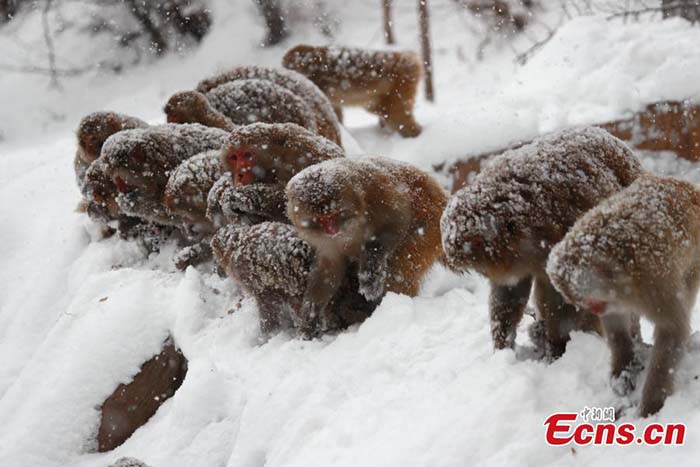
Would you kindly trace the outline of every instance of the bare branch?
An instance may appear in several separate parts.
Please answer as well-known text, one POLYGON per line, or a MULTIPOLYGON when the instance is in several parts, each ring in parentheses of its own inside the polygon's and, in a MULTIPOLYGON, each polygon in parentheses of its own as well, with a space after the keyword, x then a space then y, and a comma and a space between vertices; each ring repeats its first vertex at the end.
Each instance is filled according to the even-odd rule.
POLYGON ((42 11, 42 26, 44 38, 47 47, 49 66, 50 86, 59 89, 61 88, 56 71, 56 63, 55 50, 52 36, 51 35, 49 21, 49 14, 52 8, 53 0, 46 0, 44 8, 42 11))

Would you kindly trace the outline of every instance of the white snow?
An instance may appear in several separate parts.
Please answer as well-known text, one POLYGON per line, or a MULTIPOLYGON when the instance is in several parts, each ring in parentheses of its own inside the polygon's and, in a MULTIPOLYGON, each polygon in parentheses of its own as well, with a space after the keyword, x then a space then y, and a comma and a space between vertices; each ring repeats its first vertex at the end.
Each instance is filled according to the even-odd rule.
MULTIPOLYGON (((193 269, 180 274, 172 266, 173 245, 146 259, 136 244, 113 238, 99 241, 94 224, 74 209, 80 197, 73 176, 74 129, 83 113, 106 108, 138 116, 152 123, 163 122, 162 106, 173 91, 192 88, 201 78, 234 64, 275 65, 286 48, 257 49, 263 30, 252 8, 220 0, 214 2, 215 26, 200 49, 183 58, 173 57, 117 75, 93 75, 63 80, 63 93, 47 89, 45 77, 4 74, 0 77, 0 125, 4 139, 0 144, 0 467, 103 467, 123 456, 137 457, 153 467, 202 466, 332 466, 594 465, 696 465, 700 440, 700 346, 698 340, 676 374, 677 390, 654 421, 686 423, 688 436, 683 447, 548 447, 544 440, 544 419, 554 412, 579 411, 585 406, 629 407, 640 399, 639 390, 623 401, 610 389, 608 348, 600 337, 575 333, 564 357, 551 364, 524 359, 525 352, 493 351, 489 331, 486 281, 475 276, 458 277, 438 267, 428 279, 420 298, 389 295, 368 321, 339 335, 308 342, 280 335, 260 344, 256 309, 233 282, 193 269), (184 385, 126 443, 107 454, 90 453, 90 439, 98 427, 97 405, 154 354, 170 333, 190 361, 184 385)), ((420 97, 416 116, 426 129, 417 140, 382 133, 373 117, 357 109, 345 113, 350 133, 367 152, 391 156, 424 166, 500 147, 558 127, 619 116, 652 100, 698 95, 699 30, 677 20, 650 24, 608 23, 603 17, 573 19, 525 67, 516 68, 508 51, 489 50, 483 63, 470 58, 478 40, 455 13, 452 0, 432 1, 437 103, 431 106, 420 97)), ((382 48, 378 2, 333 2, 343 14, 338 43, 382 48)), ((396 10, 398 48, 417 48, 414 10, 403 4, 396 10)), ((699 181, 698 165, 680 161, 658 162, 645 155, 646 166, 699 181)), ((296 34, 286 45, 304 41, 323 43, 322 36, 296 34)), ((527 345, 527 317, 519 329, 518 344, 527 345)), ((629 408, 621 419, 644 425, 629 408)), ((12 42, 2 37, 0 50, 10 50, 12 42)), ((700 325, 696 309, 692 326, 700 325)))

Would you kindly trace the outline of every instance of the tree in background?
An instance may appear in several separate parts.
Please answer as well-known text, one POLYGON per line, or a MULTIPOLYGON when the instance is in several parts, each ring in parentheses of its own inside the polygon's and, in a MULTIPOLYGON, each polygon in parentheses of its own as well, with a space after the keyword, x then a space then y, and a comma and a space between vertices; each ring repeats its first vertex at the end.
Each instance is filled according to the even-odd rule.
POLYGON ((264 20, 268 31, 267 36, 264 42, 264 46, 272 46, 277 44, 284 40, 288 35, 289 31, 287 27, 284 13, 279 0, 254 0, 264 20))
POLYGON ((700 21, 700 0, 662 0, 661 10, 664 18, 676 16, 681 17, 693 23, 700 21))

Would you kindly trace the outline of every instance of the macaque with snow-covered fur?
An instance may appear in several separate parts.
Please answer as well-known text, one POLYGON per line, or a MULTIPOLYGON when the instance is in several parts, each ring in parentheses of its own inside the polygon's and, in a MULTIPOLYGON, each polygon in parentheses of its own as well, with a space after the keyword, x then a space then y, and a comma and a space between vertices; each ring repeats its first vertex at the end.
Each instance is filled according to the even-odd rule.
POLYGON ((423 277, 441 254, 439 220, 447 200, 446 193, 432 177, 411 165, 380 157, 366 157, 350 159, 340 158, 309 167, 292 178, 287 186, 288 216, 299 232, 299 236, 314 248, 316 255, 310 274, 302 308, 302 318, 310 322, 307 327, 325 327, 324 321, 329 320, 327 305, 342 283, 349 264, 357 266, 359 293, 371 302, 379 301, 388 290, 413 296, 417 294, 423 277))
POLYGON ((229 225, 219 230, 212 239, 212 247, 218 263, 227 274, 242 285, 245 290, 255 298, 259 309, 261 330, 266 335, 279 330, 295 330, 308 339, 322 333, 345 328, 350 325, 361 322, 371 314, 376 305, 365 300, 357 291, 356 274, 345 274, 343 283, 329 303, 329 319, 324 327, 310 328, 301 314, 302 304, 307 285, 309 271, 313 263, 314 253, 312 248, 300 238, 293 226, 277 222, 264 222, 251 226, 229 225))
MULTIPOLYGON (((690 316, 700 283, 700 190, 687 182, 645 174, 626 189, 604 201, 579 219, 562 241, 553 248, 547 266, 547 272, 554 286, 569 301, 600 316, 612 354, 612 377, 617 378, 638 371, 629 324, 642 315, 654 324, 654 344, 642 396, 640 411, 644 417, 658 412, 673 389, 674 371, 684 353, 690 330, 690 316)), ((633 385, 622 388, 630 391, 633 385)))
POLYGON ((545 266, 550 249, 560 240, 579 217, 602 200, 632 183, 643 172, 639 161, 625 144, 601 129, 591 127, 561 131, 538 139, 529 144, 506 152, 490 161, 470 185, 457 192, 450 201, 441 220, 443 246, 448 264, 457 271, 474 270, 486 276, 491 284, 490 308, 492 336, 496 349, 513 347, 517 328, 528 301, 533 282, 538 318, 544 325, 546 357, 555 358, 563 354, 571 329, 600 329, 597 318, 587 313, 578 313, 572 305, 566 304, 550 283, 545 272, 545 266))
POLYGON ((109 136, 122 130, 148 127, 147 123, 137 118, 109 111, 102 111, 100 112, 94 112, 84 117, 80 122, 76 133, 78 145, 74 162, 74 167, 78 186, 82 189, 85 182, 85 174, 91 164, 99 157, 103 145, 109 136))
POLYGON ((289 91, 300 98, 309 105, 314 116, 318 134, 327 138, 337 144, 341 144, 340 127, 332 106, 328 99, 317 86, 303 75, 290 70, 255 66, 240 66, 202 81, 198 84, 196 91, 205 94, 226 83, 242 80, 261 80, 273 83, 289 91))
POLYGON ((272 123, 295 123, 313 132, 318 132, 316 120, 309 104, 291 91, 270 81, 259 79, 243 79, 222 84, 204 93, 196 91, 184 91, 174 94, 169 100, 164 109, 169 123, 197 123, 229 130, 233 130, 238 126, 257 122, 272 123))
POLYGON ((144 129, 124 130, 110 137, 105 143, 101 157, 104 161, 106 173, 117 188, 116 204, 124 214, 165 225, 180 225, 182 219, 168 211, 163 204, 164 193, 171 173, 182 162, 204 151, 222 148, 230 134, 226 131, 197 124, 167 124, 144 129))
POLYGON ((420 135, 421 127, 413 117, 413 107, 422 72, 422 65, 419 56, 413 52, 379 51, 349 48, 325 47, 315 47, 307 45, 298 45, 287 52, 283 59, 283 66, 301 73, 305 75, 325 92, 340 115, 342 106, 361 106, 380 117, 380 122, 405 137, 414 137, 420 135))
POLYGON ((217 185, 217 191, 210 196, 209 215, 214 216, 225 212, 236 213, 236 218, 242 214, 252 214, 266 220, 286 220, 286 201, 284 195, 284 188, 289 180, 296 174, 307 167, 327 160, 344 157, 344 150, 324 137, 315 134, 293 123, 279 124, 269 124, 259 123, 242 127, 232 132, 227 144, 221 152, 221 163, 224 171, 230 173, 231 183, 217 185))

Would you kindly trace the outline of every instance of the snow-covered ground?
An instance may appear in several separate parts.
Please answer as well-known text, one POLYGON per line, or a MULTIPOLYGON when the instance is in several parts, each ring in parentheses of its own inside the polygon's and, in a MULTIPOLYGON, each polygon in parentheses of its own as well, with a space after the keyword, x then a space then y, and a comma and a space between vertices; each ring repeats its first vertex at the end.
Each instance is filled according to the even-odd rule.
MULTIPOLYGON (((234 63, 277 64, 285 48, 259 50, 255 44, 264 33, 249 9, 220 0, 214 2, 216 25, 200 49, 185 58, 171 57, 121 76, 86 76, 64 81, 62 93, 46 89, 45 77, 0 75, 0 125, 5 141, 0 143, 0 467, 105 466, 121 456, 138 457, 154 467, 199 466, 313 466, 612 465, 696 465, 700 438, 700 346, 696 344, 676 374, 677 390, 654 421, 687 423, 687 439, 683 447, 548 447, 544 440, 544 420, 554 412, 577 412, 585 406, 627 408, 620 419, 643 425, 631 408, 640 398, 639 391, 621 400, 609 387, 609 352, 602 338, 576 333, 562 358, 549 365, 510 351, 493 352, 489 330, 486 281, 476 276, 459 277, 436 267, 419 298, 389 295, 368 321, 341 334, 307 342, 280 335, 261 345, 255 308, 233 283, 201 270, 176 271, 170 262, 171 248, 146 259, 135 244, 116 239, 99 240, 91 221, 74 211, 79 197, 73 178, 74 128, 83 112, 112 108, 156 122, 162 121, 161 107, 172 91, 192 87, 201 77, 234 63), (167 335, 172 335, 190 362, 183 385, 146 425, 112 453, 90 453, 98 422, 96 406, 156 352, 167 335)), ((433 2, 437 104, 420 101, 416 112, 426 131, 415 141, 381 133, 374 119, 358 109, 346 113, 349 130, 365 151, 393 156, 429 168, 432 164, 499 147, 562 126, 610 119, 652 100, 698 96, 700 88, 699 30, 678 20, 652 24, 611 24, 601 17, 571 20, 525 67, 517 68, 509 51, 499 50, 477 63, 473 52, 478 40, 453 10, 451 1, 433 2)), ((378 2, 361 2, 343 14, 338 43, 381 47, 378 2)), ((699 166, 670 156, 644 155, 646 167, 700 182, 699 166)), ((402 3, 395 14, 399 47, 416 48, 414 10, 402 3)), ((321 36, 296 34, 287 45, 304 40, 322 42, 321 36)), ((521 326, 518 344, 527 345, 527 317, 521 326)))

